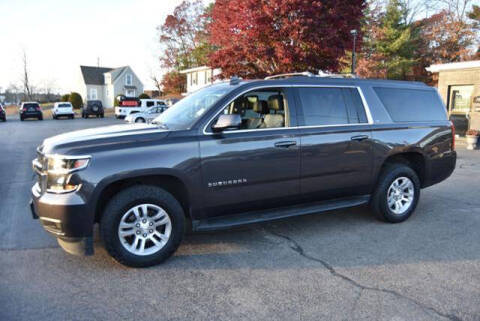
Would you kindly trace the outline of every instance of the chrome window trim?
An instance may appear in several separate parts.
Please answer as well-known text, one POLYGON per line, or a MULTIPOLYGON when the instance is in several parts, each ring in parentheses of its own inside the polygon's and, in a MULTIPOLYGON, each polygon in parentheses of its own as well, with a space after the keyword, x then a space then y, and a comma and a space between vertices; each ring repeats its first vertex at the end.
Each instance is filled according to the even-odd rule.
POLYGON ((374 124, 369 105, 368 104, 364 96, 363 91, 360 86, 350 85, 326 85, 304 84, 306 85, 296 84, 289 85, 281 84, 276 86, 271 84, 269 85, 262 85, 249 88, 241 92, 228 101, 228 103, 224 104, 216 114, 212 117, 209 120, 203 129, 203 135, 214 135, 217 133, 207 132, 207 127, 226 107, 243 94, 259 89, 272 88, 296 88, 300 87, 331 88, 356 88, 361 98, 361 99, 367 119, 366 123, 341 124, 323 125, 295 126, 291 127, 265 128, 247 129, 231 131, 225 131, 221 134, 243 133, 247 132, 260 131, 282 130, 289 129, 318 128, 338 127, 353 126, 362 126, 374 124))

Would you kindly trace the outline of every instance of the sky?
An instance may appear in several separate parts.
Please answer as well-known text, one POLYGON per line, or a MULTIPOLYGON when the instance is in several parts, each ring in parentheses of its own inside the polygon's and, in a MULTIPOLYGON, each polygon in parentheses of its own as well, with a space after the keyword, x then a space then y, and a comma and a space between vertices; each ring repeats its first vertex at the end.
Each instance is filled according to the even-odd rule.
POLYGON ((0 87, 7 88, 11 83, 20 84, 22 77, 22 61, 23 49, 26 53, 31 81, 37 88, 49 85, 62 93, 74 91, 80 75, 80 65, 96 66, 99 57, 101 66, 114 67, 130 65, 144 84, 145 89, 155 89, 150 77, 152 74, 161 75, 162 71, 159 66, 159 58, 161 54, 156 27, 164 22, 167 17, 182 0, 0 0, 0 87))

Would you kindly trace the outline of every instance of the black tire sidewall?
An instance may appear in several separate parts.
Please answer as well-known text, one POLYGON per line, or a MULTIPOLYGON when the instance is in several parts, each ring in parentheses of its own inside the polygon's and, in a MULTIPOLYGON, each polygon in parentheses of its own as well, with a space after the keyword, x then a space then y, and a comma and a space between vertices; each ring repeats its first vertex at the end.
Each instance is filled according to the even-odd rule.
POLYGON ((101 235, 106 248, 110 255, 116 260, 122 264, 133 267, 146 267, 155 265, 161 263, 173 254, 178 247, 183 237, 185 230, 185 218, 183 209, 176 199, 168 192, 158 187, 142 185, 128 188, 114 196, 107 206, 101 219, 100 228, 101 235), (172 224, 172 229, 170 237, 166 245, 156 253, 146 256, 139 256, 131 253, 123 247, 117 233, 119 224, 122 217, 128 210, 137 205, 145 203, 154 204, 163 208, 169 216, 172 224))
POLYGON ((399 223, 408 219, 416 209, 420 196, 420 181, 415 171, 407 165, 399 164, 393 164, 386 167, 381 176, 375 192, 372 199, 372 206, 377 217, 382 220, 393 223, 399 223), (388 190, 393 181, 400 177, 406 177, 411 180, 414 186, 414 199, 408 210, 400 215, 392 212, 387 203, 387 198, 388 190))

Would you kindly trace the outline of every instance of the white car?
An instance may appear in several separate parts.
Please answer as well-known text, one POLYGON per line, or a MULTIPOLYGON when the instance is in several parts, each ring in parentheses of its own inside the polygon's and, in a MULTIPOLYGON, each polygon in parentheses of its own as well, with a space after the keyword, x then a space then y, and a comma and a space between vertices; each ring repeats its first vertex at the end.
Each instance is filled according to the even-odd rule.
POLYGON ((142 112, 132 113, 128 115, 125 119, 126 122, 133 123, 141 123, 150 122, 166 110, 169 108, 166 106, 161 106, 159 107, 151 107, 142 112))
POLYGON ((73 119, 75 114, 74 113, 72 104, 69 102, 56 102, 52 110, 52 116, 54 119, 58 119, 60 117, 68 117, 72 119, 73 119))
POLYGON ((116 118, 124 118, 129 115, 134 113, 143 112, 148 108, 154 106, 167 107, 167 103, 163 100, 155 99, 144 99, 136 100, 127 98, 125 101, 121 102, 121 106, 115 107, 115 114, 116 118))

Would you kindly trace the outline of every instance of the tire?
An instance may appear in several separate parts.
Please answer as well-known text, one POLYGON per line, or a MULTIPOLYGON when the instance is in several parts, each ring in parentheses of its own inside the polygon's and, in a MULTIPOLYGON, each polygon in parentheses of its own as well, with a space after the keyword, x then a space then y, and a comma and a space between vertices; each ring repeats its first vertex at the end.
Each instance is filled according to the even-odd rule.
POLYGON ((99 116, 102 118, 104 118, 104 113, 103 113, 99 116))
POLYGON ((70 119, 74 119, 74 115, 72 115, 71 114, 70 119))
POLYGON ((146 122, 144 118, 140 117, 135 119, 135 123, 145 123, 146 122))
POLYGON ((408 219, 414 211, 418 203, 420 195, 420 181, 415 171, 407 165, 398 163, 387 165, 380 175, 379 181, 371 200, 371 206, 374 213, 379 220, 394 223, 399 223, 408 219), (402 186, 409 186, 409 180, 413 186, 402 189, 402 186), (398 183, 398 189, 395 188, 394 182, 398 183), (394 203, 389 207, 389 199, 394 203), (399 194, 394 194, 396 189, 399 194), (410 198, 410 202, 405 200, 410 198), (394 199, 398 197, 396 201, 394 199), (391 196, 389 197, 389 192, 391 196))
POLYGON ((19 118, 21 119, 19 120, 24 121, 24 118, 22 117, 19 118))
POLYGON ((43 116, 39 116, 38 119, 38 120, 42 121, 40 120, 43 120, 43 116))
MULTIPOLYGON (((163 189, 158 187, 145 185, 136 185, 123 190, 114 196, 107 205, 103 213, 100 224, 100 233, 107 251, 115 260, 124 265, 132 267, 146 267, 156 265, 161 263, 168 258, 175 252, 183 238, 185 231, 185 219, 184 212, 179 202, 169 193, 163 189), (147 227, 132 225, 136 223, 135 216, 132 210, 137 206, 143 206, 143 204, 149 204, 149 211, 154 211, 146 216, 150 221, 152 217, 147 216, 155 214, 156 207, 163 209, 167 215, 170 223, 155 228, 164 228, 163 233, 167 234, 167 225, 170 224, 168 238, 161 248, 157 249, 150 247, 155 245, 151 240, 142 242, 142 237, 154 237, 155 232, 149 235, 150 229, 148 226, 152 221, 145 223, 147 227), (134 223, 127 222, 133 226, 127 228, 133 233, 123 239, 119 235, 119 230, 120 222, 126 218, 135 220, 134 223), (132 247, 135 243, 138 238, 138 246, 145 245, 145 251, 155 251, 144 255, 135 254, 131 251, 140 251, 132 247), (140 232, 139 236, 135 235, 140 232)), ((145 216, 141 216, 142 221, 137 224, 144 224, 143 220, 145 216)), ((162 243, 159 238, 154 238, 158 242, 162 243)), ((139 215, 142 214, 143 210, 139 210, 139 215)), ((164 217, 158 221, 165 221, 164 217)))

